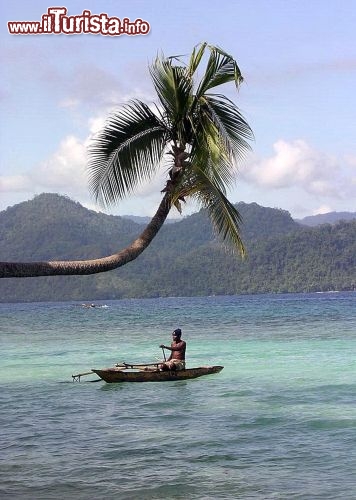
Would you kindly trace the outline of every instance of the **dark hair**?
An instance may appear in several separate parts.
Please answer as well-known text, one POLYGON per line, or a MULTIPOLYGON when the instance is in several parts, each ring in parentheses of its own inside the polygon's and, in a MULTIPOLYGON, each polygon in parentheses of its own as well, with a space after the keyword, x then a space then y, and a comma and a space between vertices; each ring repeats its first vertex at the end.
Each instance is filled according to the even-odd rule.
POLYGON ((181 336, 182 332, 180 328, 176 329, 172 332, 176 335, 179 336, 181 336))

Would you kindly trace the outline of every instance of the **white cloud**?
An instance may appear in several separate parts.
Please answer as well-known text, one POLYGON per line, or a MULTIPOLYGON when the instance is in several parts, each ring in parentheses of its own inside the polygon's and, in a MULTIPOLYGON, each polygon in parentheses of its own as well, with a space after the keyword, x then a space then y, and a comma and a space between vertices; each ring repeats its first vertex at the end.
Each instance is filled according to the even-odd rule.
POLYGON ((323 205, 318 208, 314 210, 312 214, 315 215, 324 214, 332 212, 332 210, 330 206, 326 205, 323 205))
POLYGON ((21 192, 29 189, 30 185, 30 181, 26 175, 15 175, 11 176, 0 176, 0 192, 6 193, 7 192, 21 192))
MULTIPOLYGON (((273 144, 274 155, 266 159, 253 158, 250 162, 243 167, 241 173, 242 177, 247 183, 265 188, 279 189, 297 187, 312 195, 336 198, 343 198, 350 195, 350 187, 352 180, 349 175, 346 159, 342 160, 314 149, 306 141, 299 139, 291 142, 279 140, 273 144)), ((347 161, 351 165, 351 157, 347 161)))
MULTIPOLYGON (((354 169, 356 168, 356 155, 345 155, 345 161, 354 169)), ((355 176, 356 174, 355 169, 354 171, 355 176)))
POLYGON ((43 162, 28 175, 35 185, 40 185, 46 188, 67 188, 71 189, 75 188, 77 189, 86 184, 85 168, 86 162, 86 148, 84 143, 74 136, 67 136, 60 144, 58 149, 53 155, 43 162))
POLYGON ((0 176, 0 191, 7 193, 13 192, 36 193, 46 191, 62 193, 72 196, 82 196, 87 193, 87 182, 85 169, 86 165, 86 143, 73 136, 68 136, 62 140, 57 150, 48 158, 28 171, 18 175, 8 176, 0 176))
POLYGON ((106 117, 104 116, 97 116, 89 119, 89 129, 91 134, 95 134, 99 132, 103 127, 105 123, 106 117))

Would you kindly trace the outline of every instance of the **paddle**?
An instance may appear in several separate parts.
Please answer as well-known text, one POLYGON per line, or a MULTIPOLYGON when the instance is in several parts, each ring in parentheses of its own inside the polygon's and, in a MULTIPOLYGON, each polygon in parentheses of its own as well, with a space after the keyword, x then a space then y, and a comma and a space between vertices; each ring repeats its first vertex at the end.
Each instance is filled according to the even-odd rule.
POLYGON ((162 347, 162 350, 165 363, 166 361, 166 357, 164 349, 164 347, 162 347))

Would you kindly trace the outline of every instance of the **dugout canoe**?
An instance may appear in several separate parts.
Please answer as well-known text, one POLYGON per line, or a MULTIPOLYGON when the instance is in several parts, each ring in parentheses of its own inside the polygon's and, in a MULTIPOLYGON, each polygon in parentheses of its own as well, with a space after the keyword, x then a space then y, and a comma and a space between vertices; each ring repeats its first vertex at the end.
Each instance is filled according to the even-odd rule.
POLYGON ((220 372, 223 368, 223 366, 204 366, 206 367, 187 368, 183 370, 171 371, 165 371, 153 370, 145 371, 141 370, 135 371, 124 371, 121 367, 116 367, 101 369, 92 369, 92 372, 98 375, 103 380, 108 383, 127 382, 160 382, 167 381, 184 380, 196 378, 203 376, 220 372))

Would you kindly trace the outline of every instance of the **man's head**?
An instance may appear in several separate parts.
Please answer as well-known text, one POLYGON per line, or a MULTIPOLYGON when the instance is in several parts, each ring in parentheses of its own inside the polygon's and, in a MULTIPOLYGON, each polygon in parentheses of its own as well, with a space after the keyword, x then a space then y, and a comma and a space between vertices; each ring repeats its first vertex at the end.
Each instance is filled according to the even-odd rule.
POLYGON ((182 332, 180 328, 176 329, 175 329, 172 334, 173 338, 179 339, 181 338, 182 332))

